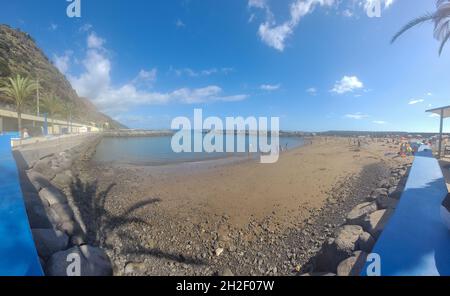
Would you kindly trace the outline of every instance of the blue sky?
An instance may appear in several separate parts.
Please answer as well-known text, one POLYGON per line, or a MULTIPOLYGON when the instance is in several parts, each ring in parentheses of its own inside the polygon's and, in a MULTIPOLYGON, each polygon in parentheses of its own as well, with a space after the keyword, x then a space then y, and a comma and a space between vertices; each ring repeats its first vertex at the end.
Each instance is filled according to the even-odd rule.
POLYGON ((450 47, 438 56, 438 42, 432 38, 433 28, 431 24, 421 26, 407 33, 392 46, 388 41, 399 28, 412 18, 434 9, 434 1, 412 0, 384 0, 381 18, 368 18, 363 5, 369 0, 238 0, 217 1, 195 0, 166 1, 82 0, 82 17, 70 19, 66 15, 67 2, 63 0, 20 0, 16 1, 3 1, 0 13, 0 22, 19 28, 31 34, 46 54, 67 77, 80 95, 89 97, 101 110, 133 128, 168 128, 174 116, 192 116, 194 108, 202 108, 205 116, 280 116, 281 129, 313 131, 336 130, 374 130, 437 131, 439 121, 423 111, 429 108, 450 104, 450 47))

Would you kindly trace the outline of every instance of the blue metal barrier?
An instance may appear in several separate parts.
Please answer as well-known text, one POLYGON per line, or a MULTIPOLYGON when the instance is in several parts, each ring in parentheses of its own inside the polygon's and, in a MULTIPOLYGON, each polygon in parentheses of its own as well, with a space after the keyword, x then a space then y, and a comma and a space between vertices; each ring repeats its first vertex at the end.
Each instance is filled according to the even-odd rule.
MULTIPOLYGON (((440 212, 441 203, 448 193, 445 181, 438 162, 432 155, 432 151, 422 146, 416 156, 400 201, 393 215, 383 231, 372 252, 380 256, 381 275, 386 276, 450 276, 450 232, 441 221, 440 212)), ((367 270, 372 264, 368 262, 360 275, 367 276, 367 270)))
POLYGON ((20 186, 19 176, 15 160, 12 155, 11 146, 11 137, 17 137, 17 133, 16 134, 0 135, 0 276, 41 276, 43 273, 32 236, 20 186))

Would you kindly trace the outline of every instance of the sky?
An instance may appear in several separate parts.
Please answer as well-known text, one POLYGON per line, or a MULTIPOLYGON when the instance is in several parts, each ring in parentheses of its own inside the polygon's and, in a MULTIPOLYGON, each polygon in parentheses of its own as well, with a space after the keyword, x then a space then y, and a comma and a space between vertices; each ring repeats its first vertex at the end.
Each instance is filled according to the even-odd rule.
MULTIPOLYGON (((370 18, 366 10, 368 3, 375 0, 229 0, 225 1, 199 0, 99 0, 93 1, 81 0, 81 18, 69 18, 65 10, 70 3, 65 0, 23 0, 11 1, 1 0, 0 22, 29 33, 58 69, 65 75, 79 95, 87 97, 103 112, 132 128, 162 129, 169 128, 173 118, 180 116, 192 117, 195 108, 203 109, 204 116, 280 117, 280 129, 310 131, 343 130, 438 132, 440 118, 432 117, 425 110, 435 107, 450 105, 450 46, 438 55, 439 42, 433 38, 433 24, 425 24, 413 29, 391 45, 389 40, 408 21, 436 8, 433 0, 381 0, 381 16, 370 18)), ((450 122, 443 128, 450 133, 450 122)))

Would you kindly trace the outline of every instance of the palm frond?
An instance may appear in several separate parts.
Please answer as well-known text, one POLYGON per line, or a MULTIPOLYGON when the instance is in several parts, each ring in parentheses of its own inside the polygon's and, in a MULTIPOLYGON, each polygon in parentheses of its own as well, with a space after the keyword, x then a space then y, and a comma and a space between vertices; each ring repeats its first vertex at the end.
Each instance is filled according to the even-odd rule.
POLYGON ((399 32, 397 32, 391 40, 391 43, 393 43, 402 35, 407 31, 416 26, 423 23, 428 21, 432 21, 434 18, 434 14, 428 13, 425 14, 425 15, 418 17, 412 20, 403 27, 401 28, 399 32))
POLYGON ((450 38, 450 32, 447 32, 447 35, 442 39, 439 49, 439 56, 441 55, 444 48, 446 44, 450 38))

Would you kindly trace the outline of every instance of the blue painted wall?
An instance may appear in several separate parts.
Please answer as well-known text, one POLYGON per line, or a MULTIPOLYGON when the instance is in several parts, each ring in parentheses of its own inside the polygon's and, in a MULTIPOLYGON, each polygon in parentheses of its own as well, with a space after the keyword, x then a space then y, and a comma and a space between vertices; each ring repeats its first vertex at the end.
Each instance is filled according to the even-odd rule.
POLYGON ((17 133, 14 134, 0 135, 0 276, 41 276, 43 273, 31 233, 20 186, 19 176, 16 164, 11 151, 11 137, 18 137, 17 133))
MULTIPOLYGON (((393 215, 381 235, 372 252, 380 255, 381 276, 450 276, 450 232, 441 220, 440 211, 441 204, 448 192, 442 172, 438 162, 432 155, 431 151, 422 149, 416 156, 400 201, 393 215)), ((367 268, 370 264, 366 264, 361 275, 367 275, 367 268)))

